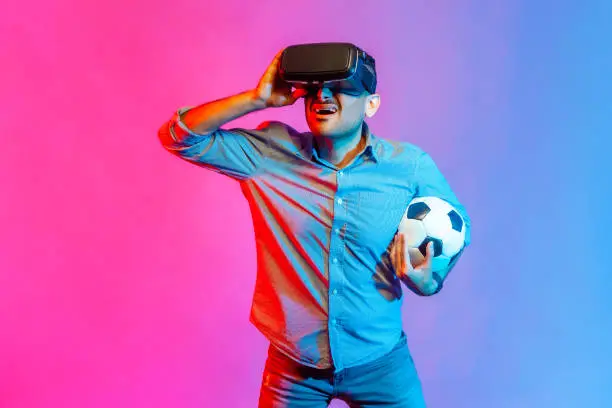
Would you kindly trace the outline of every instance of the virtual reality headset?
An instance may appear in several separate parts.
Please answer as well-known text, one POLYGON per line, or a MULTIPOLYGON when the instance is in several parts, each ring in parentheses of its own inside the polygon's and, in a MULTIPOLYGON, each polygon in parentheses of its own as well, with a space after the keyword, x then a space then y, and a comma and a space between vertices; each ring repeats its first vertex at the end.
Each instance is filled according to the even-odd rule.
POLYGON ((359 95, 365 91, 372 94, 376 91, 376 82, 375 59, 356 46, 349 43, 313 43, 288 46, 282 54, 279 65, 279 74, 280 78, 294 87, 306 89, 310 91, 324 86, 336 91, 359 95))

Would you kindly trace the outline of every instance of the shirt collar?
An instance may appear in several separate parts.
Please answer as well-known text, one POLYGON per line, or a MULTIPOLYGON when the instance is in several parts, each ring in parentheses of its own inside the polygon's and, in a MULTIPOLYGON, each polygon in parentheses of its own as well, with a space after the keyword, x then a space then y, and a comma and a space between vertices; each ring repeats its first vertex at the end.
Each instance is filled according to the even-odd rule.
MULTIPOLYGON (((370 157, 373 161, 377 162, 379 161, 380 147, 380 141, 370 130, 366 122, 363 122, 362 135, 366 135, 366 146, 364 150, 360 155, 366 155, 366 157, 370 157)), ((308 132, 302 139, 301 153, 305 153, 307 158, 311 160, 318 155, 314 146, 312 133, 308 132)))

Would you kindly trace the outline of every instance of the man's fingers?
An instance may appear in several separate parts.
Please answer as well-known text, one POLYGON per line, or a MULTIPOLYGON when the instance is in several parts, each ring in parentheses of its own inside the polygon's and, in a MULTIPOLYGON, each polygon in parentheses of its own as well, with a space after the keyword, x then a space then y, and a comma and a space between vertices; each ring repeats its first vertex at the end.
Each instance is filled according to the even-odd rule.
POLYGON ((395 239, 393 248, 394 260, 394 267, 398 275, 401 274, 401 270, 400 247, 400 238, 398 234, 395 239))
POLYGON ((405 243, 405 239, 403 234, 401 234, 400 237, 400 244, 398 249, 399 253, 400 260, 399 264, 400 264, 401 275, 402 277, 406 275, 406 270, 405 243))
POLYGON ((281 49, 275 56, 267 68, 265 74, 266 80, 271 82, 276 76, 277 71, 281 56, 284 50, 285 49, 281 49))
POLYGON ((430 267, 432 264, 433 259, 434 255, 434 245, 433 241, 429 241, 427 245, 426 252, 426 257, 424 263, 425 266, 430 267))
POLYGON ((284 51, 284 49, 281 49, 275 56, 271 64, 271 67, 276 71, 278 68, 282 54, 284 51))

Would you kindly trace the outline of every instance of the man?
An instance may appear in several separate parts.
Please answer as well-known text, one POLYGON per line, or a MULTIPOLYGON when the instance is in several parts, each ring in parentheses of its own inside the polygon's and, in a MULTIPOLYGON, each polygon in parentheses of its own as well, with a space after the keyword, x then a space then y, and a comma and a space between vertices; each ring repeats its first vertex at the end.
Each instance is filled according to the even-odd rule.
MULTIPOLYGON (((281 50, 270 64, 255 89, 192 108, 180 109, 159 131, 160 140, 167 150, 185 160, 238 180, 249 203, 254 222, 258 268, 250 320, 270 341, 259 401, 259 407, 326 407, 333 397, 343 399, 352 407, 425 407, 421 384, 409 351, 401 320, 402 281, 415 293, 426 296, 439 292, 448 270, 431 274, 432 247, 428 247, 424 264, 413 266, 407 258, 402 236, 396 236, 397 228, 409 202, 416 196, 437 196, 451 203, 463 216, 467 227, 466 246, 469 242, 469 218, 430 156, 410 143, 385 140, 372 134, 363 118, 375 115, 381 102, 375 87, 348 94, 324 85, 310 90, 294 89, 280 78, 278 68, 281 50), (256 129, 221 129, 227 122, 257 110, 291 105, 304 98, 305 113, 310 132, 301 133, 280 122, 265 122, 256 129)), ((368 68, 375 72, 373 58, 368 68)))

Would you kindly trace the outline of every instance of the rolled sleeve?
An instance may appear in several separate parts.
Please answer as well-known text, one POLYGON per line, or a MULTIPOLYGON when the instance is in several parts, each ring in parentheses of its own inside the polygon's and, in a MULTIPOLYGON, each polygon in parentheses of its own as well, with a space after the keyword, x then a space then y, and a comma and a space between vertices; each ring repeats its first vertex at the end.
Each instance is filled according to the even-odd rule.
POLYGON ((181 119, 181 115, 192 108, 186 107, 176 111, 170 120, 162 125, 157 134, 163 147, 168 151, 178 157, 191 163, 225 175, 240 181, 250 178, 260 170, 264 164, 269 144, 270 129, 262 124, 256 130, 237 128, 227 130, 220 129, 204 134, 199 134, 189 129, 181 119))
POLYGON ((181 134, 184 138, 186 135, 197 138, 210 135, 211 133, 202 134, 196 133, 187 127, 187 126, 182 120, 180 116, 187 112, 194 107, 185 107, 177 110, 177 111, 174 115, 173 119, 181 132, 181 134))

